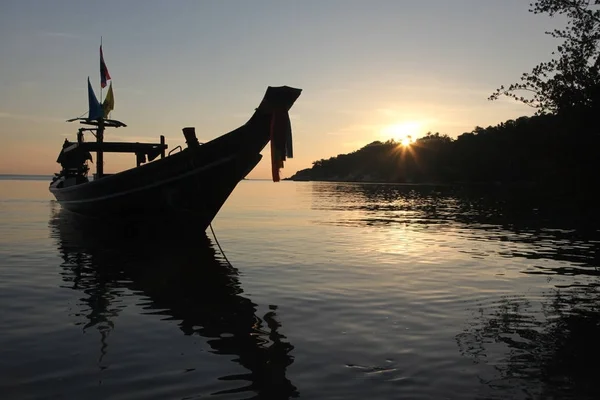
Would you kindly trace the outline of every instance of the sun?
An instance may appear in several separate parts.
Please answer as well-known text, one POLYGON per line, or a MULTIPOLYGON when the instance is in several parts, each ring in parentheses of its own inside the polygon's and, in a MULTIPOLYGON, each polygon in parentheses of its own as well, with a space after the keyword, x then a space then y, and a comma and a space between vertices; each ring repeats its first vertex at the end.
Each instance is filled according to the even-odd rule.
POLYGON ((383 136, 390 138, 390 137, 404 146, 410 146, 420 134, 422 126, 420 122, 414 121, 405 121, 407 122, 396 123, 385 127, 382 131, 383 136))

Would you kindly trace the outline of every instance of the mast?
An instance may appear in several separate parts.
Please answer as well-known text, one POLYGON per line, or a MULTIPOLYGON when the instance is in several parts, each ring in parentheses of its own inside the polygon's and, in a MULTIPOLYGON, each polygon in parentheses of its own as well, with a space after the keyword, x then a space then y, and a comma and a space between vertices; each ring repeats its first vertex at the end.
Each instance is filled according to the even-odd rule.
POLYGON ((98 147, 96 161, 96 179, 102 178, 103 174, 103 152, 102 148, 104 129, 104 119, 102 115, 98 121, 98 127, 96 133, 96 142, 98 143, 98 147))
POLYGON ((103 104, 102 93, 103 85, 110 77, 103 58, 102 39, 101 35, 100 50, 100 106, 100 117, 98 120, 98 125, 96 133, 96 142, 98 143, 96 173, 96 178, 98 179, 102 178, 104 174, 103 167, 103 153, 102 146, 105 126, 104 121, 104 111, 102 105, 103 104))
POLYGON ((64 149, 64 151, 69 151, 75 148, 87 148, 88 151, 96 152, 96 170, 95 179, 99 179, 104 177, 104 152, 130 152, 148 154, 149 158, 153 159, 159 154, 164 158, 164 151, 167 147, 162 136, 160 144, 140 144, 136 143, 137 147, 124 146, 124 143, 118 143, 104 142, 104 132, 107 127, 123 127, 127 125, 119 121, 108 119, 108 113, 114 108, 114 97, 112 89, 112 79, 104 61, 102 49, 102 39, 101 37, 100 52, 100 100, 102 100, 102 88, 107 85, 106 82, 111 80, 106 97, 103 102, 99 102, 93 89, 89 75, 87 79, 88 99, 88 118, 77 117, 66 121, 71 122, 78 120, 83 124, 91 125, 96 128, 81 128, 78 133, 77 140, 77 146, 64 149), (96 143, 83 143, 83 131, 95 131, 96 143), (108 148, 104 147, 108 144, 108 148))
MULTIPOLYGON (((103 175, 103 155, 102 146, 104 130, 104 116, 102 112, 98 121, 98 126, 96 132, 96 142, 98 143, 98 147, 96 161, 96 179, 100 179, 103 175)), ((101 79, 100 80, 100 104, 102 104, 102 66, 100 66, 101 79)), ((102 53, 102 35, 101 38, 100 47, 102 53)), ((102 62, 102 58, 100 61, 102 62)))
MULTIPOLYGON (((101 78, 100 87, 100 104, 102 104, 102 89, 103 91, 102 82, 102 64, 100 67, 101 78)), ((100 45, 101 53, 101 58, 102 56, 102 35, 101 37, 100 45)), ((101 61, 100 59, 101 63, 102 63, 102 58, 101 61)))

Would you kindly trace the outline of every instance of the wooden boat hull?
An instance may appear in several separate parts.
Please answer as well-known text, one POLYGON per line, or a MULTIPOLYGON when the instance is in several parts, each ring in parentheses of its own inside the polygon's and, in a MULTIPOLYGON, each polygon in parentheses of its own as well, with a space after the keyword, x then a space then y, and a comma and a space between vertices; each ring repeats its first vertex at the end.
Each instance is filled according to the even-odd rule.
MULTIPOLYGON (((216 162, 193 167, 178 175, 160 180, 150 179, 146 176, 138 176, 139 180, 129 181, 117 176, 108 177, 103 179, 115 178, 114 185, 136 183, 128 189, 103 195, 95 195, 93 182, 77 186, 68 191, 58 189, 52 191, 62 207, 72 212, 98 218, 139 219, 171 219, 192 220, 199 229, 206 229, 236 186, 258 163, 263 156, 256 154, 231 156, 216 162)), ((193 164, 193 155, 190 155, 181 161, 193 164)))
POLYGON ((206 229, 236 186, 259 162, 262 157, 260 153, 270 140, 272 118, 273 114, 270 107, 261 107, 265 102, 274 103, 278 101, 289 108, 299 95, 298 89, 267 93, 261 104, 246 124, 205 144, 188 143, 188 147, 180 152, 137 167, 85 183, 60 188, 54 183, 50 185, 50 190, 62 207, 70 211, 92 217, 127 219, 156 219, 160 218, 192 220, 199 229, 206 229))

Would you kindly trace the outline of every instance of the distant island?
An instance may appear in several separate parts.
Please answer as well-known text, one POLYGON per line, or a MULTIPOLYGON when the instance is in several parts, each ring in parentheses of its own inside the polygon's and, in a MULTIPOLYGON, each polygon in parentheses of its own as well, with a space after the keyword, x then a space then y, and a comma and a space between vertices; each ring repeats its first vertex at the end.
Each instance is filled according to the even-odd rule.
POLYGON ((598 131, 599 124, 584 115, 568 116, 547 114, 530 117, 522 117, 485 128, 475 127, 473 131, 462 134, 455 139, 441 133, 429 133, 409 145, 403 145, 393 140, 373 142, 354 152, 316 161, 311 168, 301 170, 286 179, 294 181, 330 181, 398 183, 515 183, 519 184, 569 182, 596 180, 597 172, 600 165, 598 131))

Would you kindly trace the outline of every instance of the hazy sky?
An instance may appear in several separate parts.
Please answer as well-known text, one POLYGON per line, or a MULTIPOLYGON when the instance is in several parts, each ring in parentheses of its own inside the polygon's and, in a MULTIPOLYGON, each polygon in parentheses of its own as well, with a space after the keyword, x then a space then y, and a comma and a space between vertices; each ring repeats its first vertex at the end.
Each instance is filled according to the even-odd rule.
MULTIPOLYGON (((109 130, 106 140, 155 141, 163 134, 171 148, 184 142, 180 128, 195 125, 200 141, 210 140, 245 123, 269 86, 289 85, 304 90, 291 112, 295 158, 288 160, 281 174, 285 177, 317 160, 356 150, 375 140, 400 139, 404 134, 422 135, 429 131, 444 133, 453 137, 479 126, 493 125, 511 118, 533 114, 530 108, 508 100, 491 102, 486 99, 499 85, 512 83, 538 63, 548 59, 557 42, 543 33, 559 22, 527 11, 529 0, 315 0, 124 1, 4 0, 0 1, 0 173, 29 173, 50 174, 59 170, 56 158, 65 136, 74 140, 78 124, 64 122, 87 111, 87 76, 100 97, 99 46, 102 35, 105 61, 113 80, 115 109, 111 117, 125 122, 129 127, 109 130)), ((135 156, 106 156, 105 171, 110 172, 135 165, 135 156)), ((249 175, 255 178, 270 178, 268 146, 262 163, 249 175)))

